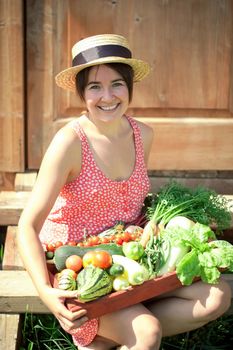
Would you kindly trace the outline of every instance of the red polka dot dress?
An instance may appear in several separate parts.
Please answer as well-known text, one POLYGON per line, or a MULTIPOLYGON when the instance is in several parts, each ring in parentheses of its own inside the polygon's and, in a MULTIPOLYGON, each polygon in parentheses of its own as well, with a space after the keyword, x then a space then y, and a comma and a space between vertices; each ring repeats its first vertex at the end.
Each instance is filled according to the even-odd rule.
MULTIPOLYGON (((133 221, 140 215, 144 200, 149 190, 150 185, 146 167, 144 161, 144 154, 142 141, 139 128, 136 123, 131 117, 127 117, 134 133, 134 137, 136 156, 135 166, 131 175, 127 180, 117 181, 112 180, 106 177, 102 171, 98 168, 91 150, 86 135, 77 120, 69 124, 76 132, 81 141, 82 151, 82 167, 79 176, 74 180, 63 187, 51 211, 44 224, 40 233, 41 244, 54 243, 59 240, 66 244, 69 241, 78 240, 82 238, 85 230, 90 235, 95 235, 110 227, 114 226, 116 222, 120 220, 129 223, 133 221)), ((82 346, 86 346, 92 342, 98 331, 98 319, 92 319, 79 328, 73 336, 74 344, 82 346)))

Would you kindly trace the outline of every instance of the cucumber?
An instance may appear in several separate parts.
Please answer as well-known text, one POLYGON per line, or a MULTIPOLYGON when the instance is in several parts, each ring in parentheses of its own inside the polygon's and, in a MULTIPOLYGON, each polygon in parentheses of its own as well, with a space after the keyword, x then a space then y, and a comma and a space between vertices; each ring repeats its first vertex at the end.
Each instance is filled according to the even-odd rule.
POLYGON ((110 276, 117 276, 122 275, 124 271, 124 267, 122 265, 118 264, 114 263, 116 264, 112 264, 112 266, 106 271, 108 272, 110 276))
POLYGON ((91 251, 106 251, 111 255, 123 255, 122 247, 113 243, 109 243, 107 244, 100 244, 96 246, 87 247, 83 247, 66 245, 61 246, 55 250, 54 257, 54 262, 57 270, 60 271, 66 268, 66 267, 65 263, 67 258, 72 255, 77 255, 81 257, 83 257, 86 252, 91 251))

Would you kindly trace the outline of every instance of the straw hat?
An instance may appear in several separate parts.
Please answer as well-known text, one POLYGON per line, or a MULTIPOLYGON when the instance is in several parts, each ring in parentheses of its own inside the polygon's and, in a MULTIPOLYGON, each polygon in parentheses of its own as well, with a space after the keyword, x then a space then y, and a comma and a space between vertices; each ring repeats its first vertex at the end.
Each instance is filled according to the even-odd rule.
POLYGON ((80 41, 75 44, 72 49, 72 67, 64 70, 58 74, 55 78, 57 85, 67 90, 75 91, 75 77, 80 71, 87 67, 108 63, 122 63, 130 65, 133 69, 134 73, 134 82, 137 82, 146 77, 150 70, 149 64, 141 60, 132 58, 132 56, 128 42, 123 36, 114 34, 100 34, 102 35, 91 36, 80 41))

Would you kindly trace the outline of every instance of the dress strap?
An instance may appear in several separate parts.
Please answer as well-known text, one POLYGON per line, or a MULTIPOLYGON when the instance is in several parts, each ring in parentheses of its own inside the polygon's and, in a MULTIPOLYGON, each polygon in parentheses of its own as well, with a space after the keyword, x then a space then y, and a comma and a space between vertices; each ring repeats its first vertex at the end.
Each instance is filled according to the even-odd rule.
POLYGON ((135 146, 136 152, 136 159, 138 163, 138 161, 144 163, 144 149, 143 142, 140 129, 136 122, 132 117, 128 116, 126 116, 129 122, 130 123, 134 133, 135 146))

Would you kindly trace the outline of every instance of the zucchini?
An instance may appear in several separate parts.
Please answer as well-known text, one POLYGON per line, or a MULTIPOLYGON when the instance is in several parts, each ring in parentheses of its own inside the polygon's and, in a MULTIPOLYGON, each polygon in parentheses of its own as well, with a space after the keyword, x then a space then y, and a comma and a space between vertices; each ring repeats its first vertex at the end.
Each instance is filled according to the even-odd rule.
POLYGON ((67 258, 72 255, 77 255, 81 257, 83 257, 86 252, 91 251, 106 251, 111 255, 123 255, 122 247, 114 243, 109 243, 107 244, 100 244, 95 246, 85 247, 74 246, 66 245, 61 246, 55 250, 54 257, 54 262, 57 270, 60 271, 66 268, 66 267, 65 263, 67 258))

